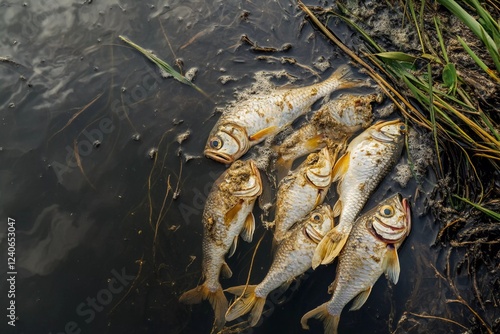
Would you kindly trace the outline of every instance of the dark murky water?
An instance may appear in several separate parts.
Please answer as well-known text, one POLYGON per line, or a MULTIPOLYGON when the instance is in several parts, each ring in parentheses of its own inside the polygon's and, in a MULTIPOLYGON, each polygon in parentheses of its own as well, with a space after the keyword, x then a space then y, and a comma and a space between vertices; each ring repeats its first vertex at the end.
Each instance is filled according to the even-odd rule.
MULTIPOLYGON (((224 166, 202 157, 203 146, 217 116, 211 117, 214 109, 233 99, 233 91, 250 86, 255 71, 286 71, 298 78, 297 84, 309 84, 316 79, 309 71, 297 65, 280 63, 280 56, 293 57, 299 64, 310 66, 323 56, 334 66, 348 59, 303 21, 303 16, 291 1, 153 1, 142 4, 132 0, 110 1, 54 2, 0 3, 0 56, 13 60, 0 63, 1 148, 0 175, 2 229, 0 233, 2 280, 0 292, 2 301, 6 300, 5 269, 7 265, 6 225, 9 217, 16 220, 16 327, 7 326, 8 319, 2 314, 1 333, 28 333, 210 333, 213 316, 208 303, 188 307, 177 302, 178 296, 198 283, 201 267, 201 214, 205 198, 214 179, 224 170, 224 166), (122 43, 117 35, 124 35, 172 64, 179 58, 185 69, 198 68, 195 83, 209 94, 211 100, 172 79, 163 79, 155 67, 142 56, 122 43), (255 52, 239 40, 244 34, 261 46, 281 47, 285 43, 293 44, 289 51, 269 54, 255 52), (179 144, 178 135, 190 131, 188 139, 179 144), (220 81, 224 75, 235 79, 224 84, 220 81), (156 160, 149 158, 152 149, 157 150, 156 160), (181 190, 177 199, 171 200, 175 189, 181 190), (169 184, 173 189, 164 201, 169 184), (257 56, 273 56, 265 61, 257 56)), ((367 303, 360 311, 343 313, 339 330, 345 333, 381 333, 410 331, 412 323, 396 326, 404 311, 438 313, 439 299, 444 304, 446 289, 429 264, 436 263, 439 253, 431 247, 438 229, 422 204, 434 181, 429 175, 416 199, 416 182, 412 179, 404 189, 389 177, 366 206, 370 207, 396 190, 411 198, 414 205, 414 230, 400 251, 401 275, 398 286, 390 286, 383 277, 378 281, 367 303), (436 300, 433 310, 427 308, 429 300, 436 300)), ((245 333, 301 332, 299 320, 304 313, 328 299, 326 289, 334 277, 334 265, 308 273, 292 291, 269 302, 263 323, 245 333)), ((235 276, 222 282, 224 288, 245 283, 254 246, 242 242, 234 257, 228 260, 235 276)), ((271 260, 268 232, 257 255, 251 281, 256 282, 264 276, 271 260)), ((459 332, 460 327, 439 320, 433 325, 436 332, 459 332)), ((351 33, 340 24, 337 32, 345 39, 357 44, 351 33)), ((456 321, 465 323, 468 316, 459 312, 453 316, 456 321)), ((264 234, 264 227, 258 226, 254 241, 264 234)), ((321 332, 320 323, 314 323, 310 333, 321 332)), ((1 302, 5 314, 7 302, 1 302)))

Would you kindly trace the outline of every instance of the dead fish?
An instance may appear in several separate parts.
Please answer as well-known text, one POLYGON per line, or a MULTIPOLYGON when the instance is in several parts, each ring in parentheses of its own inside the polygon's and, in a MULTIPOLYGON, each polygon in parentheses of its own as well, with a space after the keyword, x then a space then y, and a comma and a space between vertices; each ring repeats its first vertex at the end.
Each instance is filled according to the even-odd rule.
POLYGON ((219 273, 226 277, 231 277, 232 273, 225 261, 224 256, 229 250, 229 257, 233 254, 237 245, 239 234, 246 242, 251 242, 255 227, 254 217, 252 212, 256 198, 262 193, 262 183, 259 171, 252 160, 244 161, 237 160, 233 163, 215 182, 207 198, 202 218, 204 227, 203 240, 203 250, 202 275, 204 280, 203 284, 186 292, 180 297, 179 301, 188 304, 194 304, 199 303, 207 298, 215 312, 215 324, 217 329, 221 329, 225 322, 225 314, 228 307, 228 303, 219 282, 219 273))
POLYGON ((302 164, 294 171, 285 177, 279 184, 277 193, 275 217, 274 222, 274 241, 279 242, 285 237, 286 233, 295 223, 299 221, 313 210, 318 205, 322 203, 332 182, 332 170, 336 156, 326 147, 319 152, 310 154, 302 164))
POLYGON ((346 152, 336 163, 334 169, 334 182, 338 180, 337 190, 339 198, 334 207, 334 216, 340 215, 339 224, 327 234, 317 247, 313 261, 313 269, 320 264, 330 263, 340 252, 346 241, 355 219, 372 193, 380 182, 393 167, 399 159, 404 145, 405 124, 397 120, 377 122, 351 141, 346 152))
POLYGON ((396 284, 399 278, 400 268, 397 250, 408 235, 411 228, 411 216, 408 201, 397 194, 383 201, 383 202, 357 219, 350 236, 344 248, 340 254, 336 277, 328 291, 333 294, 331 300, 308 312, 302 317, 301 322, 303 328, 308 329, 307 321, 311 318, 323 320, 325 333, 336 334, 342 310, 349 301, 356 297, 350 310, 356 310, 362 307, 369 296, 373 286, 381 274, 385 273, 387 278, 396 284))
POLYGON ((352 94, 345 94, 324 104, 312 117, 310 121, 286 138, 276 149, 279 157, 276 163, 281 174, 285 171, 290 170, 294 160, 300 157, 315 151, 327 145, 331 147, 337 143, 344 141, 358 130, 366 128, 373 123, 372 102, 382 102, 383 98, 381 94, 358 95, 352 94))
POLYGON ((345 65, 340 67, 325 81, 306 87, 290 89, 278 89, 253 96, 246 100, 240 102, 233 108, 223 113, 211 132, 203 153, 208 157, 222 163, 229 164, 243 155, 254 145, 268 137, 276 134, 285 127, 292 123, 295 119, 309 111, 313 103, 319 99, 329 94, 334 90, 362 85, 362 82, 349 80, 350 71, 349 66, 345 65))
POLYGON ((250 312, 248 323, 253 327, 257 324, 261 316, 268 294, 281 286, 287 287, 294 278, 302 274, 310 268, 315 248, 322 238, 334 225, 332 209, 328 204, 322 204, 314 210, 303 220, 287 233, 287 237, 282 241, 277 249, 273 262, 268 273, 261 283, 257 285, 239 286, 230 288, 225 290, 235 295, 239 296, 229 308, 226 314, 226 320, 231 321, 236 319, 245 314, 250 312))

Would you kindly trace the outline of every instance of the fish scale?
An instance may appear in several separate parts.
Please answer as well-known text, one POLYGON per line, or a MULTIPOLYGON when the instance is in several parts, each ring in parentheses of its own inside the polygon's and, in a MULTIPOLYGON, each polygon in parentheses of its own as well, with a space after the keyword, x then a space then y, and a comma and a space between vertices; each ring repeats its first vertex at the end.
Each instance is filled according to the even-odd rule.
POLYGON ((240 234, 245 241, 251 241, 255 226, 252 212, 256 198, 262 193, 262 184, 259 172, 253 160, 243 161, 239 160, 235 162, 216 180, 207 198, 202 219, 204 229, 202 247, 203 252, 202 269, 202 277, 205 281, 200 285, 182 294, 179 301, 189 304, 195 304, 207 299, 210 303, 214 311, 216 328, 221 330, 225 322, 224 316, 227 310, 228 303, 219 281, 220 274, 229 278, 232 274, 225 261, 225 256, 232 246, 235 247, 240 234))
POLYGON ((322 105, 320 109, 316 111, 310 121, 305 124, 285 139, 277 149, 279 156, 277 163, 278 167, 286 171, 290 169, 293 162, 297 158, 320 149, 326 145, 331 147, 343 142, 345 139, 361 128, 367 128, 373 122, 372 105, 373 102, 381 102, 383 98, 381 94, 358 95, 354 94, 344 94, 339 97, 328 102, 322 105))
POLYGON ((401 154, 404 144, 405 125, 397 119, 374 124, 352 140, 347 149, 346 154, 339 159, 334 168, 334 181, 339 180, 337 188, 339 198, 334 207, 334 215, 340 215, 339 224, 324 237, 316 249, 313 261, 313 269, 322 264, 330 263, 338 255, 345 243, 356 218, 370 196, 381 181, 397 162, 401 154))
POLYGON ((278 133, 298 118, 308 112, 313 104, 319 99, 338 89, 367 85, 363 82, 349 80, 350 70, 345 64, 336 70, 329 78, 324 81, 305 87, 289 89, 277 89, 250 96, 247 100, 237 102, 234 106, 223 113, 212 130, 207 141, 204 152, 206 156, 220 162, 228 164, 239 158, 253 146, 278 133))
POLYGON ((310 268, 315 248, 321 237, 333 227, 333 214, 329 205, 325 204, 319 206, 306 217, 296 224, 287 234, 278 247, 275 256, 266 276, 258 285, 253 285, 233 287, 226 290, 231 293, 239 296, 229 308, 225 318, 229 321, 234 320, 247 313, 250 313, 249 320, 250 326, 255 326, 259 321, 267 296, 274 290, 289 283, 296 277, 302 274, 310 268))
MULTIPOLYGON (((247 100, 238 105, 238 112, 229 112, 221 116, 220 122, 235 123, 244 126, 250 136, 265 128, 275 126, 280 129, 294 121, 295 119, 309 111, 314 102, 330 93, 338 87, 340 82, 337 78, 333 77, 311 86, 301 88, 276 90, 266 94, 254 96, 251 100, 247 100)), ((261 139, 255 143, 262 141, 261 139)))
POLYGON ((301 320, 302 328, 308 329, 307 321, 311 318, 323 319, 325 333, 336 334, 341 313, 346 304, 354 299, 351 310, 359 309, 368 298, 372 288, 381 274, 385 272, 387 277, 396 285, 399 277, 399 262, 397 251, 411 230, 411 216, 407 200, 397 194, 386 199, 374 208, 364 214, 356 220, 345 246, 340 253, 335 279, 328 290, 333 295, 329 301, 306 313, 301 320), (380 224, 392 227, 387 230, 380 229, 380 224))
POLYGON ((319 152, 310 154, 302 164, 293 172, 280 182, 277 194, 275 219, 274 220, 274 239, 278 242, 282 240, 289 229, 298 221, 304 217, 318 205, 322 202, 331 183, 332 177, 331 171, 333 166, 334 158, 326 147, 319 152), (307 173, 314 170, 322 173, 321 174, 326 186, 321 186, 308 179, 307 173))

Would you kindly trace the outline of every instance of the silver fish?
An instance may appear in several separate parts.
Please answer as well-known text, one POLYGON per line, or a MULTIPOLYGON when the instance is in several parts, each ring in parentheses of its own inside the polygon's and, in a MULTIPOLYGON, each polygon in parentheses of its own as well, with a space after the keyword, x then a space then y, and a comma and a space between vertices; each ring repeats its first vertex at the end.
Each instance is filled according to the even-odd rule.
POLYGON ((327 234, 317 247, 313 261, 313 269, 320 264, 330 263, 340 252, 346 241, 355 219, 372 193, 381 181, 393 167, 399 159, 404 145, 404 135, 406 131, 406 125, 399 120, 393 120, 376 123, 351 141, 345 154, 336 162, 333 173, 335 181, 340 180, 337 187, 339 198, 334 207, 334 216, 341 215, 338 225, 327 234))
POLYGON ((331 184, 332 180, 332 170, 336 157, 330 153, 329 149, 326 147, 319 152, 310 154, 300 166, 281 181, 277 193, 275 218, 274 221, 274 237, 275 241, 279 242, 285 237, 286 233, 293 225, 304 217, 318 205, 322 203, 331 184))
POLYGON ((287 233, 286 239, 285 237, 278 247, 272 264, 267 275, 260 284, 256 285, 240 286, 229 288, 226 291, 239 296, 229 308, 226 314, 226 320, 231 321, 250 312, 249 321, 250 326, 255 326, 258 322, 261 316, 268 294, 279 287, 285 285, 290 282, 296 277, 302 274, 310 268, 312 263, 312 256, 317 245, 322 238, 334 225, 331 207, 327 204, 323 204, 315 209, 303 220, 287 233))
POLYGON ((180 297, 179 301, 188 304, 194 304, 199 303, 203 300, 208 299, 215 313, 215 324, 217 329, 221 329, 225 322, 225 314, 228 307, 228 303, 219 282, 219 275, 222 271, 222 275, 230 278, 232 274, 224 259, 225 255, 229 251, 229 257, 233 254, 236 247, 239 234, 246 241, 251 242, 256 224, 252 212, 256 198, 262 193, 262 183, 259 171, 252 160, 244 161, 238 160, 231 165, 215 182, 207 198, 203 214, 204 231, 203 236, 203 252, 202 273, 204 280, 203 284, 186 292, 180 297))
POLYGON ((307 321, 311 318, 323 320, 324 332, 330 334, 336 334, 342 310, 349 301, 356 297, 350 310, 356 310, 362 307, 369 296, 373 286, 383 272, 395 285, 399 278, 400 268, 397 250, 409 234, 411 227, 411 216, 408 201, 397 194, 382 202, 376 207, 357 219, 346 245, 340 254, 336 278, 328 290, 332 295, 331 300, 308 312, 302 317, 301 322, 303 328, 308 329, 307 321))
POLYGON ((372 94, 364 95, 346 94, 326 103, 312 116, 311 120, 294 132, 283 141, 276 150, 279 156, 277 163, 278 169, 285 170, 289 170, 294 160, 300 157, 320 149, 325 146, 331 147, 345 140, 357 131, 371 125, 373 121, 372 102, 381 102, 384 97, 380 94, 372 94))
POLYGON ((350 69, 345 65, 338 68, 327 80, 310 86, 291 89, 278 89, 253 96, 246 100, 240 102, 233 108, 223 113, 211 132, 205 147, 204 154, 208 157, 222 163, 229 164, 245 154, 251 147, 267 138, 276 134, 300 116, 308 112, 314 102, 335 90, 361 85, 356 81, 349 81, 350 69))

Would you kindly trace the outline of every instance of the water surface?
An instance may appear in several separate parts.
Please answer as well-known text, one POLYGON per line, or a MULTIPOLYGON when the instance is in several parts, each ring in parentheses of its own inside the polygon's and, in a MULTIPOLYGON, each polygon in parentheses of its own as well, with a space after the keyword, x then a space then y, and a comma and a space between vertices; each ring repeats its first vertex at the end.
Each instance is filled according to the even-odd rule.
MULTIPOLYGON (((18 321, 15 328, 6 325, 5 316, 0 326, 13 333, 210 333, 213 316, 208 303, 188 307, 177 302, 180 294, 198 283, 201 272, 201 211, 212 182, 226 167, 201 156, 205 141, 218 116, 214 111, 234 99, 234 92, 250 87, 257 71, 284 71, 296 78, 294 84, 305 85, 318 81, 311 69, 324 79, 333 71, 330 67, 324 71, 313 64, 327 60, 333 67, 348 61, 347 57, 315 31, 292 1, 149 1, 109 1, 0 3, 0 56, 10 59, 0 63, 0 148, 1 220, 7 222, 7 216, 16 219, 17 290, 16 299, 18 321), (197 68, 194 82, 208 94, 208 98, 170 78, 164 79, 153 64, 121 42, 117 35, 124 35, 171 64, 182 63, 182 72, 197 68), (241 41, 243 34, 259 45, 279 49, 288 42, 293 46, 286 51, 267 53, 252 50, 250 45, 241 41), (282 60, 281 56, 296 60, 295 64, 282 60), (177 137, 190 131, 186 141, 177 137)), ((423 203, 434 182, 431 173, 421 179, 418 199, 414 178, 404 188, 389 176, 368 203, 367 209, 397 191, 410 198, 414 207, 414 230, 400 252, 401 276, 397 286, 391 286, 383 277, 378 281, 366 305, 358 312, 343 312, 340 332, 380 333, 409 331, 411 326, 396 327, 404 311, 429 311, 423 305, 409 301, 411 296, 428 294, 432 298, 443 289, 430 264, 435 263, 439 253, 430 249, 437 230, 423 203)), ((269 302, 263 323, 245 333, 301 332, 299 320, 303 314, 328 299, 326 288, 333 279, 335 265, 309 272, 285 296, 278 296, 269 302)), ((224 287, 244 284, 254 247, 241 242, 238 251, 229 262, 234 274, 231 279, 222 281, 224 287)), ((270 235, 267 231, 254 263, 252 283, 262 279, 270 263, 270 235)), ((353 33, 337 21, 335 31, 349 43, 360 43, 353 33)), ((4 230, 0 231, 2 268, 6 262, 6 238, 4 230)), ((434 326, 436 332, 453 332, 457 329, 444 321, 434 326)), ((266 231, 259 224, 254 240, 258 240, 266 231)), ((313 323, 310 333, 322 332, 319 323, 313 323)), ((1 285, 2 301, 7 292, 6 285, 1 285)), ((406 164, 407 151, 401 161, 406 164)))

